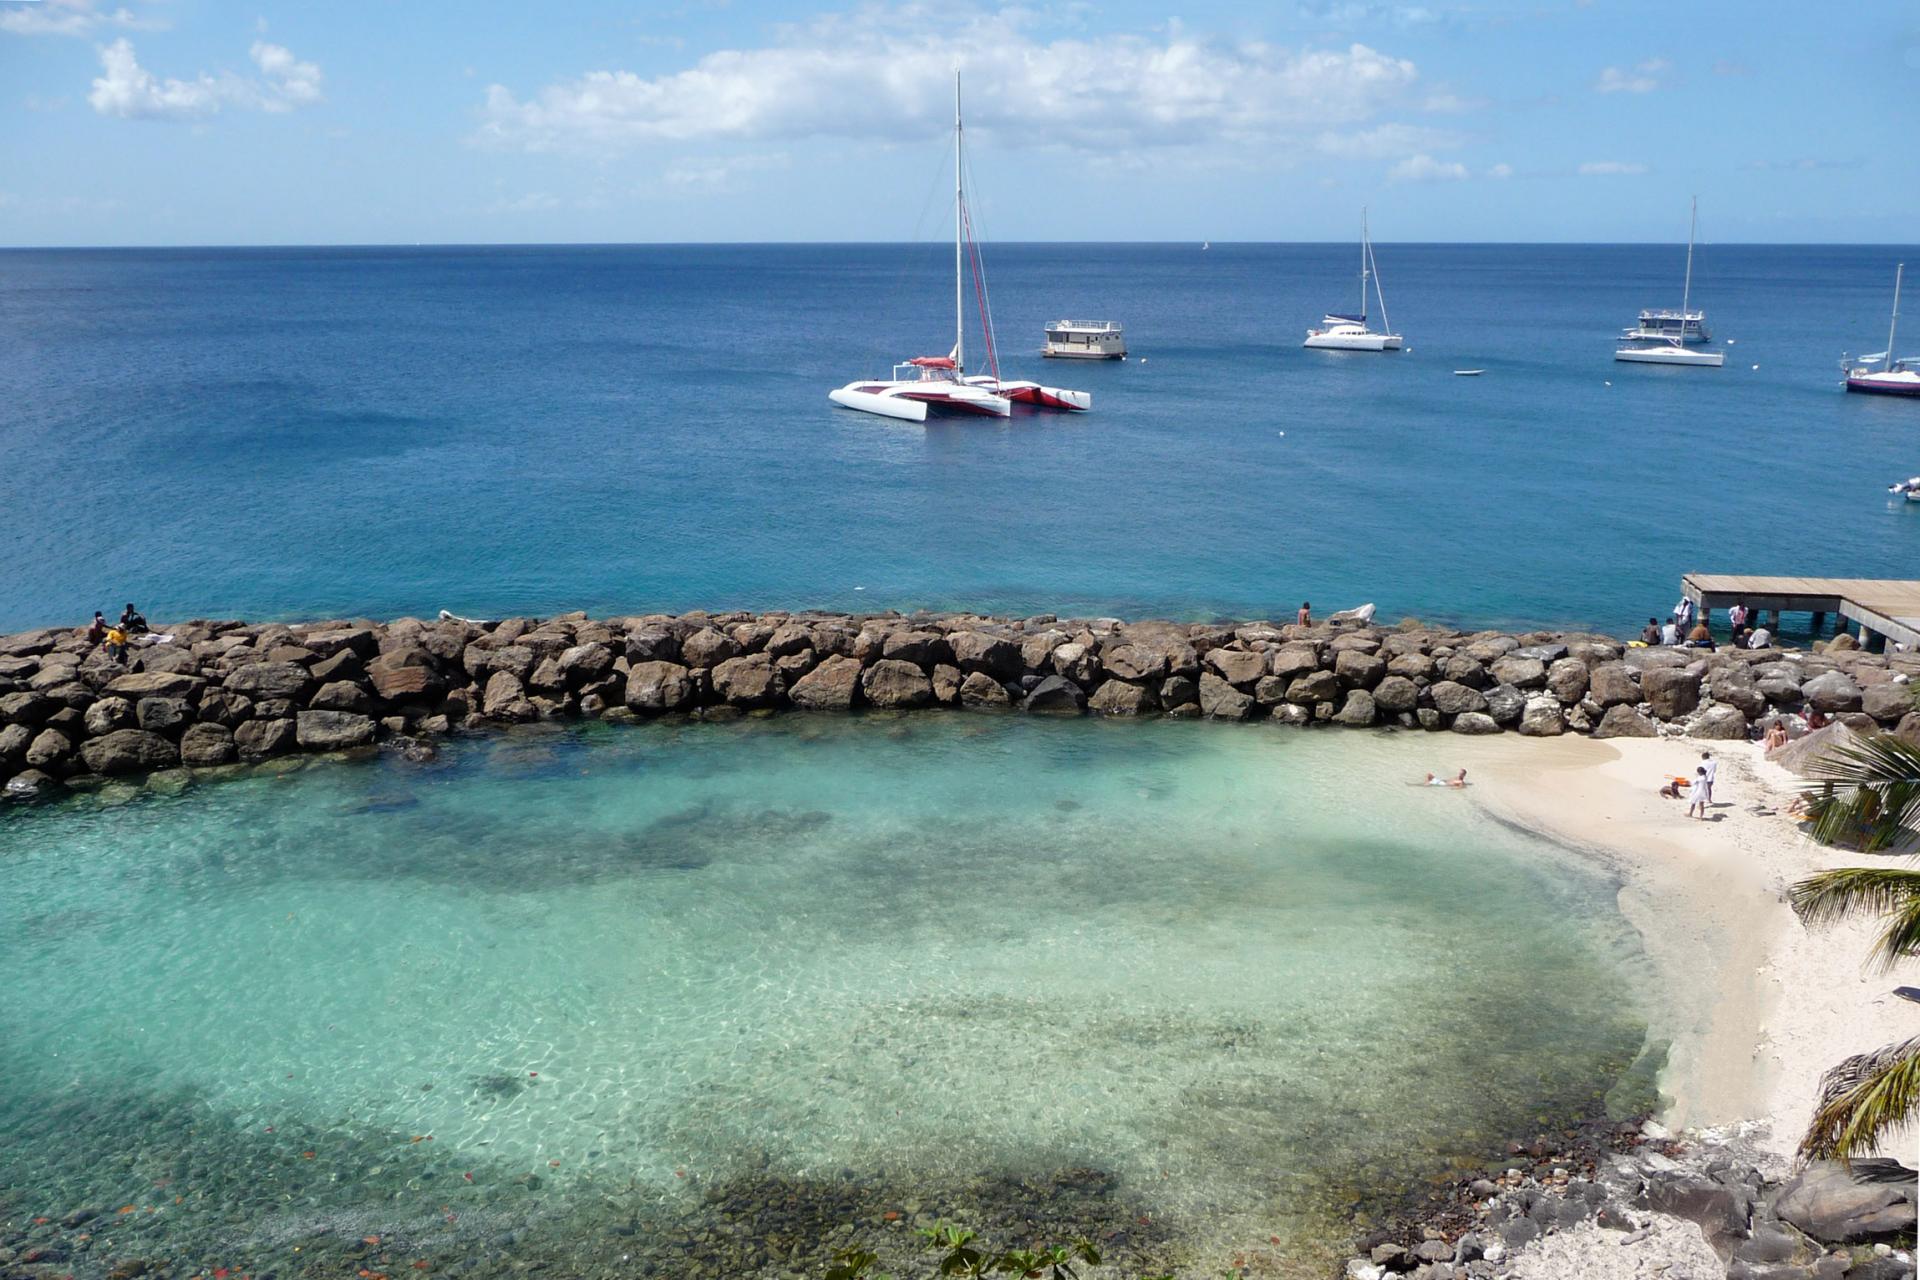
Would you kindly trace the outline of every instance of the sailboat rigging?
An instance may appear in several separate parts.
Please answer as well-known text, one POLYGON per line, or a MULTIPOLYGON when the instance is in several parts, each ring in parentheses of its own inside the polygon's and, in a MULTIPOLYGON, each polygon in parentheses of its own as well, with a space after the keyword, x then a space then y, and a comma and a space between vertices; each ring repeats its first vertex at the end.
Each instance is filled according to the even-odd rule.
POLYGON ((1649 332, 1646 328, 1648 313, 1643 313, 1641 330, 1625 333, 1614 354, 1615 361, 1707 367, 1722 367, 1725 353, 1715 351, 1689 351, 1686 347, 1692 333, 1700 336, 1696 340, 1704 341, 1706 334, 1704 313, 1690 313, 1691 276, 1697 227, 1697 195, 1692 201, 1688 248, 1679 328, 1671 332, 1649 332))
POLYGON ((1399 351, 1403 345, 1401 336, 1391 332, 1381 281, 1371 244, 1366 211, 1363 207, 1361 248, 1359 314, 1325 313, 1323 327, 1310 329, 1303 346, 1311 348, 1362 351, 1399 351), (1368 287, 1370 278, 1379 304, 1383 330, 1377 333, 1368 327, 1368 287))

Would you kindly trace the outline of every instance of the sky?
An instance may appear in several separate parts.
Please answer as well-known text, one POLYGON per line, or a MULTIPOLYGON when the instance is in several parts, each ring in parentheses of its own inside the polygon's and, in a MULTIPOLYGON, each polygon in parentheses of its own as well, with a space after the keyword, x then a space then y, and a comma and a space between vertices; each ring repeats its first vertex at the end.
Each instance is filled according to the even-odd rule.
POLYGON ((1920 4, 1883 0, 1833 7, 1768 0, 1559 0, 1235 2, 1083 0, 1028 5, 671 0, 666 3, 239 3, 226 0, 0 0, 0 245, 901 241, 938 235, 946 208, 954 69, 964 74, 972 206, 986 233, 1000 241, 1321 241, 1353 238, 1364 205, 1379 241, 1609 242, 1683 240, 1689 196, 1700 197, 1701 241, 1912 243, 1920 239, 1920 4))

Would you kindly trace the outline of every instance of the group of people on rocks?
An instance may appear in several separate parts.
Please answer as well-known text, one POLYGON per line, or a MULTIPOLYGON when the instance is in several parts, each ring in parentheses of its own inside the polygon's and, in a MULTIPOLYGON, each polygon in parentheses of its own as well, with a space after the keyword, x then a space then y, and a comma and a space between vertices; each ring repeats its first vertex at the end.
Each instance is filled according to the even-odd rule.
MULTIPOLYGON (((1666 622, 1650 617, 1640 636, 1640 643, 1647 647, 1682 647, 1712 650, 1717 648, 1705 618, 1697 615, 1694 601, 1684 596, 1675 606, 1666 622)), ((1772 646, 1772 633, 1763 626, 1750 626, 1755 617, 1743 601, 1729 609, 1730 646, 1741 649, 1766 649, 1772 646)))
POLYGON ((110 624, 100 611, 96 611, 86 633, 89 643, 104 645, 107 656, 112 661, 122 663, 126 661, 127 652, 135 637, 147 635, 150 631, 149 623, 138 611, 132 602, 128 602, 118 621, 110 624))

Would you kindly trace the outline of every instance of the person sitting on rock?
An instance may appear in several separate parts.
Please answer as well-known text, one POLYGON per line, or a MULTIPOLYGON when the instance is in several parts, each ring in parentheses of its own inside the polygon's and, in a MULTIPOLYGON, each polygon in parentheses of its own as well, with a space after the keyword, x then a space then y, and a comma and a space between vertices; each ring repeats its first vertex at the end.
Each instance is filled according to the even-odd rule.
POLYGON ((1681 642, 1681 634, 1678 623, 1674 619, 1670 619, 1660 627, 1660 644, 1669 647, 1677 647, 1681 642))
POLYGON ((1789 740, 1789 735, 1784 718, 1776 718, 1768 728, 1764 736, 1762 745, 1765 752, 1770 753, 1786 745, 1789 740))
POLYGON ((125 663, 128 640, 128 634, 122 626, 116 623, 107 627, 103 636, 107 658, 117 663, 125 663))
POLYGON ((1657 619, 1650 617, 1647 625, 1643 630, 1640 636, 1642 644, 1648 646, 1654 646, 1659 644, 1661 640, 1661 627, 1657 619))
POLYGON ((1706 623, 1703 621, 1696 624, 1688 635, 1686 647, 1703 648, 1712 650, 1716 647, 1711 638, 1710 631, 1706 623))
POLYGON ((128 635, 146 633, 150 629, 146 619, 136 609, 132 602, 128 602, 119 621, 119 625, 128 635))
POLYGON ((1768 628, 1761 626, 1752 631, 1747 644, 1748 649, 1763 649, 1771 647, 1772 636, 1768 628))
POLYGON ((85 633, 85 637, 88 643, 94 645, 100 644, 105 638, 108 628, 102 612, 95 611, 92 622, 85 633))
POLYGON ((1296 622, 1298 626, 1305 627, 1311 626, 1312 622, 1310 602, 1303 602, 1297 613, 1296 622))

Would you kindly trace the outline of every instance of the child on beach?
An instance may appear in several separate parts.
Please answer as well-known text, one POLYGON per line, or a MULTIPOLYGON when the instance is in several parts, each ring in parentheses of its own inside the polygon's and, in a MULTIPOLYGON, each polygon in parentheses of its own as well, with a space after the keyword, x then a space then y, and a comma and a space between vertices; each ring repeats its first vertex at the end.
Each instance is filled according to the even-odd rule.
POLYGON ((1696 815, 1704 821, 1707 817, 1707 807, 1710 800, 1710 785, 1707 779, 1707 770, 1705 766, 1701 766, 1696 769, 1696 776, 1689 789, 1691 799, 1685 816, 1692 817, 1696 815))

